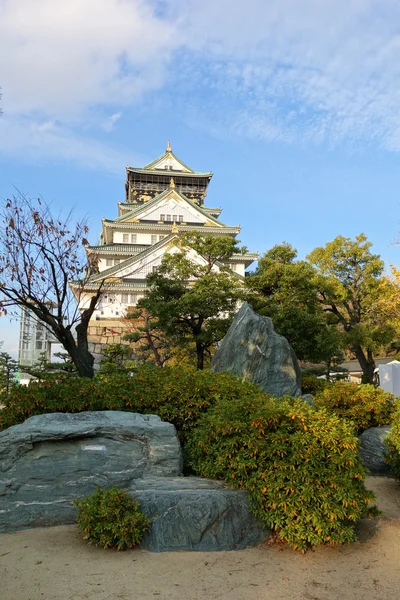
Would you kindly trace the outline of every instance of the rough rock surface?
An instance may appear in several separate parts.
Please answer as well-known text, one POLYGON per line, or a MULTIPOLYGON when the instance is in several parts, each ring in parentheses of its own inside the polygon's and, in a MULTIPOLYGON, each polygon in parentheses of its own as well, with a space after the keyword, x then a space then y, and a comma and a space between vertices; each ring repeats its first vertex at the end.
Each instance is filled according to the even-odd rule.
POLYGON ((387 464, 384 459, 384 452, 386 448, 384 441, 390 431, 390 426, 383 426, 381 427, 373 427, 363 432, 359 438, 360 443, 359 452, 360 456, 365 467, 366 467, 370 470, 372 474, 389 474, 391 470, 390 465, 387 464))
POLYGON ((181 474, 182 464, 181 450, 173 424, 162 422, 158 416, 112 411, 100 411, 75 414, 53 413, 31 417, 22 424, 11 427, 0 433, 0 531, 10 531, 32 526, 54 525, 70 522, 75 512, 72 505, 73 499, 93 493, 98 485, 128 488, 134 479, 148 475, 162 477, 175 476, 181 474))
POLYGON ((255 545, 262 541, 268 533, 260 521, 254 518, 249 509, 247 492, 233 489, 220 482, 196 478, 180 477, 182 470, 182 455, 174 426, 153 415, 146 416, 125 412, 104 411, 73 414, 57 413, 35 416, 0 433, 0 533, 34 527, 75 523, 77 510, 72 500, 93 493, 97 485, 127 489, 139 501, 143 511, 152 519, 151 527, 142 544, 143 548, 156 552, 180 550, 233 550, 255 545))
POLYGON ((141 543, 141 548, 156 552, 186 550, 207 551, 235 550, 257 545, 270 533, 261 522, 253 517, 249 509, 247 492, 230 488, 221 482, 193 477, 177 477, 175 478, 146 478, 135 480, 129 491, 139 501, 142 511, 152 519, 151 528, 141 543))
POLYGON ((288 341, 282 336, 277 334, 274 329, 272 320, 268 317, 261 316, 254 312, 248 304, 244 303, 236 315, 227 333, 220 344, 211 362, 211 369, 215 371, 225 371, 234 373, 259 385, 269 394, 278 397, 288 394, 292 396, 301 396, 301 373, 296 356, 288 341))
POLYGON ((303 393, 302 398, 309 406, 314 406, 314 396, 311 394, 304 394, 303 393))

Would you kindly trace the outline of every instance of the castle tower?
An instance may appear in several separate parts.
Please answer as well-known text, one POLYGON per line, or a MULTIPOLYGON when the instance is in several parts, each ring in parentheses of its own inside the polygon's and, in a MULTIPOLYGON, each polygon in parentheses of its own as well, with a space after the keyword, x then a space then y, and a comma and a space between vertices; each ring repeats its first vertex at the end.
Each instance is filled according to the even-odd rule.
MULTIPOLYGON (((104 279, 108 283, 93 316, 94 321, 92 330, 98 344, 117 343, 121 329, 119 321, 129 307, 135 306, 146 290, 146 275, 159 266, 165 253, 176 251, 180 232, 198 232, 211 235, 236 237, 240 231, 240 226, 229 226, 218 220, 222 209, 205 207, 204 202, 212 174, 197 172, 189 167, 174 154, 168 141, 166 152, 143 168, 126 166, 125 203, 118 203, 118 216, 113 219, 102 218, 102 229, 98 245, 87 247, 87 252, 98 259, 98 273, 91 275, 79 300, 81 309, 87 306, 93 293, 104 279)), ((258 257, 257 252, 233 255, 228 263, 239 279, 244 279, 245 269, 258 257)))

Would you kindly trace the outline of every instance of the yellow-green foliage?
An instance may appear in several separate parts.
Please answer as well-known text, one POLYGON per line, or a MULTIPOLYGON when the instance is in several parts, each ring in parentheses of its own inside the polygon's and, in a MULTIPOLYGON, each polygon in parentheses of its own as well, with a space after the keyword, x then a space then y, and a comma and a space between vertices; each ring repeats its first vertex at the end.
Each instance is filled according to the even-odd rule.
POLYGON ((386 460, 391 466, 394 477, 400 481, 400 407, 399 405, 396 411, 393 416, 390 433, 385 440, 385 442, 387 449, 386 460))
POLYGON ((75 501, 74 504, 79 508, 77 522, 89 544, 93 544, 105 548, 114 548, 121 550, 134 547, 140 543, 149 526, 150 522, 140 509, 138 502, 133 499, 128 492, 120 489, 112 488, 105 490, 98 488, 94 494, 75 501))
POLYGON ((394 396, 388 392, 369 384, 360 385, 353 383, 337 382, 316 395, 314 402, 316 406, 325 408, 340 417, 353 422, 358 434, 371 427, 386 425, 390 423, 395 409, 394 396))
POLYGON ((249 491, 253 513, 295 548, 305 551, 306 547, 324 543, 337 543, 350 542, 355 538, 354 525, 360 518, 368 513, 368 503, 374 499, 373 493, 366 490, 363 481, 366 473, 357 454, 358 442, 350 424, 324 410, 310 407, 300 400, 278 400, 258 395, 245 400, 221 401, 204 415, 190 434, 188 448, 191 465, 198 474, 207 477, 223 479, 232 485, 249 491))
POLYGON ((0 428, 5 428, 23 421, 33 415, 54 412, 76 412, 100 410, 125 410, 146 414, 155 414, 175 425, 181 438, 191 429, 199 415, 221 399, 244 398, 261 391, 259 387, 226 373, 215 373, 207 371, 197 371, 188 367, 157 368, 141 367, 135 376, 112 374, 95 377, 94 379, 80 378, 64 380, 57 383, 51 381, 16 387, 5 399, 6 408, 1 412, 0 428))

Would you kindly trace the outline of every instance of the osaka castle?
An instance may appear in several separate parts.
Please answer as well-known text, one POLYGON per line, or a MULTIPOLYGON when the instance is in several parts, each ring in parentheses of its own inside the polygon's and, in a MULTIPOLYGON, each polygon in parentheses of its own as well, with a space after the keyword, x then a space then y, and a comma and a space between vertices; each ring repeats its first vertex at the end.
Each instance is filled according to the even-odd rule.
MULTIPOLYGON (((197 232, 214 236, 230 236, 235 238, 240 231, 240 226, 229 226, 218 220, 222 209, 206 207, 204 203, 212 176, 212 172, 196 172, 173 154, 169 141, 166 150, 159 158, 141 168, 126 166, 125 201, 118 203, 118 215, 115 219, 102 218, 102 228, 98 245, 87 247, 88 256, 93 255, 98 263, 98 271, 89 278, 80 297, 80 308, 84 308, 102 280, 107 282, 95 312, 92 333, 97 338, 101 335, 103 345, 107 330, 98 331, 100 325, 118 321, 129 307, 135 306, 146 290, 146 276, 160 265, 165 254, 182 250, 179 240, 180 232, 197 232)), ((257 257, 256 253, 234 254, 227 264, 240 280, 244 278, 245 270, 257 257)), ((188 247, 191 258, 203 263, 203 259, 188 247)), ((120 341, 112 337, 110 343, 120 341)), ((117 335, 122 330, 114 331, 117 335)))

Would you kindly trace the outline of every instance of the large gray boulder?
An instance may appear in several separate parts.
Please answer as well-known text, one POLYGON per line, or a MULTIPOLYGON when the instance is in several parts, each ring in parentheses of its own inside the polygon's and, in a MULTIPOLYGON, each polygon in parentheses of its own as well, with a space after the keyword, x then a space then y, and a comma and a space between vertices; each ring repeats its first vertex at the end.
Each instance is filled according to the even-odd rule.
POLYGON ((181 450, 174 426, 153 415, 146 416, 125 412, 104 411, 73 414, 58 413, 35 416, 0 433, 0 532, 9 532, 34 527, 75 523, 77 513, 73 500, 91 494, 98 486, 123 488, 129 490, 133 497, 138 499, 142 509, 153 521, 141 547, 153 551, 194 550, 233 550, 258 544, 268 533, 260 521, 255 519, 249 509, 247 492, 233 489, 220 482, 195 478, 182 478, 182 461, 181 450))
POLYGON ((366 467, 370 470, 372 474, 390 474, 391 468, 389 464, 385 460, 384 454, 386 450, 386 447, 384 441, 390 432, 391 426, 382 426, 380 427, 372 427, 362 433, 359 437, 359 454, 364 465, 366 467))
POLYGON ((282 336, 277 334, 274 329, 272 320, 268 317, 260 316, 245 302, 236 315, 227 333, 221 342, 211 362, 211 369, 218 372, 223 371, 234 373, 261 386, 270 395, 279 397, 287 394, 293 396, 301 396, 301 373, 296 356, 288 341, 282 336))
POLYGON ((180 475, 182 467, 181 449, 174 426, 153 415, 144 416, 134 413, 110 411, 100 411, 75 414, 54 413, 31 417, 22 424, 11 427, 0 433, 0 531, 11 531, 33 526, 63 524, 74 516, 73 499, 94 493, 97 485, 111 487, 128 488, 134 479, 146 476, 171 477, 180 475))
POLYGON ((175 478, 146 478, 135 480, 129 492, 139 501, 142 511, 153 520, 150 529, 141 543, 141 548, 156 552, 184 550, 207 551, 235 550, 257 545, 263 541, 270 532, 250 513, 247 492, 230 488, 221 482, 192 477, 179 477, 175 478))

